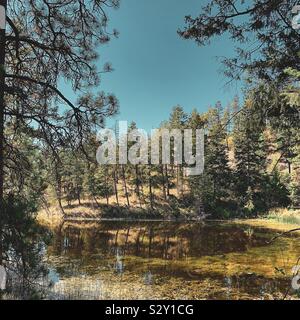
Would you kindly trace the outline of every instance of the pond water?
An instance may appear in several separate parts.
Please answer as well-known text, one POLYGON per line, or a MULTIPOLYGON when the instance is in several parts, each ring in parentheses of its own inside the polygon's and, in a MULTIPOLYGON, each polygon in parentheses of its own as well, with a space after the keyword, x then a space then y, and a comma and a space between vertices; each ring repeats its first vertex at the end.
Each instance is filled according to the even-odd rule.
POLYGON ((289 298, 297 298, 297 292, 291 290, 292 269, 300 255, 300 245, 299 236, 295 235, 284 236, 268 245, 268 241, 278 233, 269 229, 226 223, 209 222, 205 223, 142 222, 138 223, 116 222, 103 222, 99 223, 65 223, 55 234, 51 244, 46 248, 45 261, 50 271, 49 275, 52 285, 47 299, 282 299, 287 293, 289 298))

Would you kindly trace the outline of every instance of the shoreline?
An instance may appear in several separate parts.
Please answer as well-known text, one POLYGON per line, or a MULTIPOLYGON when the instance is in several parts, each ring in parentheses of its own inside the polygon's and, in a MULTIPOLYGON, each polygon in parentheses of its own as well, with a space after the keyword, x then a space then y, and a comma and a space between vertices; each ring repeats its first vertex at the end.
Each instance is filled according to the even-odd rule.
POLYGON ((101 221, 108 222, 158 222, 225 222, 230 220, 217 220, 197 219, 183 219, 185 218, 179 219, 160 219, 156 218, 152 219, 140 219, 136 218, 132 219, 124 218, 78 218, 74 217, 74 218, 69 217, 71 218, 66 218, 62 219, 63 221, 68 222, 74 222, 78 221, 79 222, 86 222, 84 221, 91 222, 103 222, 101 221))
POLYGON ((263 216, 259 216, 255 218, 237 217, 229 219, 226 219, 201 216, 189 216, 186 212, 182 212, 177 218, 168 212, 163 216, 149 214, 149 210, 145 215, 136 208, 132 208, 132 217, 128 212, 124 211, 123 217, 119 215, 110 217, 109 214, 103 214, 99 208, 88 207, 88 206, 83 205, 70 208, 65 207, 65 215, 56 207, 52 206, 47 209, 49 210, 42 209, 37 214, 37 220, 40 225, 52 228, 58 227, 65 223, 94 223, 109 222, 138 223, 149 223, 153 222, 162 223, 221 223, 244 224, 250 227, 263 227, 280 231, 286 231, 300 227, 300 210, 276 209, 263 216), (290 220, 286 218, 292 218, 290 220))
MULTIPOLYGON (((138 219, 116 218, 86 218, 65 218, 55 222, 51 221, 38 221, 41 225, 52 229, 56 227, 62 226, 66 223, 73 223, 78 224, 82 223, 82 225, 90 223, 100 224, 102 222, 123 222, 124 224, 129 223, 182 223, 191 224, 220 223, 229 224, 244 225, 250 228, 264 228, 269 229, 280 232, 286 232, 293 229, 300 228, 300 224, 291 224, 278 221, 271 219, 264 218, 248 219, 232 219, 228 220, 214 219, 197 220, 185 219, 138 219)), ((300 230, 293 233, 295 234, 300 234, 300 230)))

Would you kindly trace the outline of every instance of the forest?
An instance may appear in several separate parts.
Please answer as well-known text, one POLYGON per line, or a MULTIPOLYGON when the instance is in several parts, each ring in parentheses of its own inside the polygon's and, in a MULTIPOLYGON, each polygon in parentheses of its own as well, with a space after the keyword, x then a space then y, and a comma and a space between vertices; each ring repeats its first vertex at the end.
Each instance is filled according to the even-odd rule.
MULTIPOLYGON (((299 147, 296 143, 300 132, 289 124, 279 125, 277 116, 263 117, 261 113, 267 113, 260 108, 265 101, 260 100, 259 94, 274 96, 263 86, 250 91, 241 107, 237 97, 230 105, 223 108, 220 102, 203 114, 198 113, 196 109, 190 114, 185 113, 183 108, 179 106, 174 107, 169 119, 161 124, 161 128, 205 129, 205 168, 202 176, 186 176, 182 165, 173 164, 169 165, 99 165, 96 160, 92 163, 87 161, 84 153, 73 154, 72 150, 64 148, 59 154, 61 161, 59 165, 45 162, 38 172, 31 171, 34 184, 29 176, 27 184, 34 185, 34 194, 44 200, 43 204, 47 210, 51 210, 51 201, 56 199, 59 210, 64 217, 65 213, 64 206, 72 208, 91 205, 91 211, 97 212, 97 216, 116 218, 130 218, 131 213, 134 217, 147 218, 155 217, 168 218, 194 218, 204 213, 211 218, 249 218, 268 213, 269 210, 288 207, 299 208, 300 203, 299 174, 299 147), (40 176, 40 185, 33 177, 40 176)), ((278 97, 280 108, 290 108, 289 97, 283 93, 278 97)), ((85 147, 89 152, 88 156, 92 159, 98 143, 91 136, 91 143, 85 147)), ((33 155, 39 159, 49 159, 45 150, 33 155)), ((289 120, 297 123, 298 113, 289 120)), ((137 127, 132 121, 129 132, 137 127)))
MULTIPOLYGON (((181 42, 197 43, 199 52, 217 38, 228 37, 237 56, 223 57, 220 64, 228 86, 236 82, 242 83, 242 90, 226 105, 217 96, 208 108, 198 101, 192 112, 183 105, 164 106, 172 109, 169 117, 156 124, 159 129, 203 129, 205 136, 204 173, 198 176, 186 176, 184 168, 187 164, 177 165, 173 158, 170 165, 133 164, 98 165, 96 155, 98 146, 97 133, 101 128, 109 127, 116 130, 111 124, 123 108, 116 95, 103 92, 101 88, 104 75, 114 72, 112 65, 101 61, 101 48, 112 41, 118 41, 119 33, 110 23, 109 15, 114 10, 122 11, 122 1, 116 0, 38 0, 0 0, 1 14, 0 55, 0 262, 15 275, 21 266, 23 278, 37 279, 46 270, 38 264, 44 259, 36 251, 36 242, 41 249, 43 241, 50 241, 49 227, 57 228, 67 221, 101 220, 150 221, 187 221, 218 220, 227 221, 265 218, 287 212, 296 222, 295 231, 299 226, 300 192, 300 28, 297 23, 297 0, 253 0, 249 1, 229 0, 200 1, 202 8, 200 13, 181 17, 183 24, 173 31, 181 42)), ((138 128, 137 119, 129 119, 129 131, 138 128)), ((28 287, 22 294, 29 295, 28 287)))

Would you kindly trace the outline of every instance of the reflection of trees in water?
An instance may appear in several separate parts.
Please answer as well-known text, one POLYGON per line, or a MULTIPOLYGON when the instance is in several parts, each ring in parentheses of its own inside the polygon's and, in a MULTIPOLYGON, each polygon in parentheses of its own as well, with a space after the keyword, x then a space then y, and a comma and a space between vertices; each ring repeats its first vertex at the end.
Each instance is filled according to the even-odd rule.
POLYGON ((260 299, 272 299, 276 298, 281 299, 283 298, 283 294, 289 284, 289 279, 279 278, 273 279, 250 273, 251 274, 244 274, 229 276, 225 276, 224 283, 226 288, 225 295, 226 299, 231 299, 233 295, 238 292, 241 294, 246 293, 252 295, 256 295, 260 299))
MULTIPOLYGON (((233 265, 221 256, 232 252, 245 253, 252 247, 266 246, 266 239, 273 236, 273 231, 263 230, 253 230, 250 237, 246 226, 239 226, 227 224, 207 223, 209 224, 159 223, 154 222, 148 223, 107 223, 102 222, 97 225, 66 223, 60 234, 56 236, 55 241, 48 251, 50 257, 54 255, 66 258, 65 268, 70 268, 70 263, 77 263, 80 270, 86 275, 107 278, 111 279, 115 286, 118 282, 127 284, 150 286, 154 284, 159 284, 164 292, 166 287, 177 288, 177 283, 193 283, 191 295, 184 293, 189 297, 215 298, 226 299, 240 297, 247 298, 251 297, 266 298, 270 296, 280 297, 280 292, 284 292, 287 285, 286 279, 276 278, 268 278, 268 276, 249 272, 247 265, 247 260, 243 261, 237 275, 232 275, 230 269, 233 265), (214 270, 192 263, 188 266, 191 260, 185 258, 196 257, 217 256, 219 270, 214 270), (204 290, 197 292, 200 285, 204 290), (109 270, 113 272, 103 272, 109 270)), ((66 270, 56 269, 63 277, 67 278, 66 270)))
POLYGON ((242 252, 246 251, 249 245, 259 245, 263 240, 254 235, 251 239, 251 243, 245 232, 240 227, 232 226, 208 225, 200 224, 156 223, 125 224, 116 223, 101 223, 97 227, 83 228, 82 225, 66 225, 63 231, 63 235, 57 237, 52 250, 55 250, 57 254, 61 254, 63 248, 67 254, 78 255, 78 257, 82 255, 102 253, 101 254, 108 256, 112 253, 111 248, 120 248, 125 255, 131 255, 143 258, 158 258, 166 260, 183 259, 192 256, 199 257, 209 255, 210 256, 232 252, 242 252), (68 241, 68 249, 63 246, 64 241, 68 241))
POLYGON ((43 261, 43 255, 45 251, 45 244, 49 238, 49 232, 38 226, 33 216, 34 208, 28 203, 11 199, 5 204, 3 230, 3 263, 7 272, 7 284, 5 294, 11 298, 20 299, 27 299, 42 298, 48 284, 47 280, 47 269, 43 261))

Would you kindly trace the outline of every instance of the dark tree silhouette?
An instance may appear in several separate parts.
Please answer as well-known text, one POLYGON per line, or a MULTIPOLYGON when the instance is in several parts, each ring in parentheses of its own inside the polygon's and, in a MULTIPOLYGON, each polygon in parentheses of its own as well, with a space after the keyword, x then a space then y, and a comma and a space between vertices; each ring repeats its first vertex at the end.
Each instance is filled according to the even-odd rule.
POLYGON ((98 46, 106 43, 113 37, 118 35, 117 30, 108 31, 108 18, 106 12, 108 8, 117 8, 120 0, 50 0, 11 0, 7 1, 1 0, 0 5, 7 7, 6 16, 6 32, 1 30, 0 43, 0 61, 1 67, 0 94, 0 197, 3 204, 3 188, 5 181, 6 163, 11 163, 10 170, 20 170, 20 165, 13 149, 9 143, 4 129, 8 126, 12 135, 22 132, 40 144, 47 145, 57 162, 59 157, 59 148, 69 144, 74 150, 82 149, 86 138, 104 123, 105 118, 116 113, 118 106, 117 99, 112 95, 107 95, 102 92, 95 94, 90 93, 90 89, 99 85, 102 72, 108 72, 112 69, 109 63, 105 64, 102 71, 98 70, 96 63, 98 56, 98 46), (80 96, 77 101, 72 101, 61 89, 63 82, 80 96))
POLYGON ((237 56, 233 58, 224 58, 225 67, 225 74, 231 78, 238 79, 247 71, 263 79, 271 80, 276 79, 280 82, 287 78, 285 69, 292 66, 299 70, 300 60, 298 53, 300 49, 300 31, 293 28, 292 23, 294 15, 292 8, 299 3, 295 0, 252 0, 248 1, 232 0, 211 0, 207 5, 202 8, 202 12, 198 17, 186 16, 186 26, 178 33, 185 39, 191 39, 196 41, 200 45, 207 45, 215 36, 221 36, 227 33, 233 41, 238 44, 237 50, 237 56))

